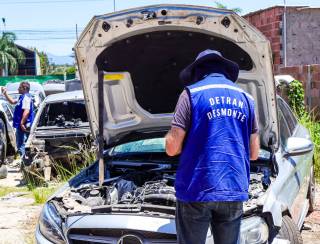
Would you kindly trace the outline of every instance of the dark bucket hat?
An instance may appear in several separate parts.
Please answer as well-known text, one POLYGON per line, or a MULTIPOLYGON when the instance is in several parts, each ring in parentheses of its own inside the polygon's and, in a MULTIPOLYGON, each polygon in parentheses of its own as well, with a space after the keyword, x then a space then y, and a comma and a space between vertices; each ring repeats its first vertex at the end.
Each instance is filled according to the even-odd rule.
POLYGON ((187 84, 192 82, 193 80, 193 76, 195 67, 203 63, 212 63, 212 65, 216 65, 223 66, 225 71, 228 75, 228 78, 234 82, 237 80, 239 72, 239 68, 238 64, 230 60, 223 57, 221 53, 215 50, 213 50, 207 49, 207 50, 200 52, 195 60, 195 61, 190 64, 180 72, 180 78, 182 82, 187 84))

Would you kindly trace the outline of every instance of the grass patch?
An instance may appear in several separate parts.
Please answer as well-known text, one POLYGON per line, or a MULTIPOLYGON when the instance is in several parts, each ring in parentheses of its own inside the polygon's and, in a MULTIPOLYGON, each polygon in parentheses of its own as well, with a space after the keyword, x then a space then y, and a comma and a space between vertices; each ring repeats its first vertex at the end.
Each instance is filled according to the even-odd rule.
POLYGON ((94 162, 95 162, 96 158, 96 151, 90 147, 86 144, 80 144, 78 149, 76 150, 73 148, 67 148, 74 151, 78 151, 78 153, 69 155, 68 159, 68 163, 62 163, 58 161, 52 162, 52 166, 57 173, 57 181, 59 182, 63 182, 67 181, 71 178, 78 174, 83 169, 87 167, 94 162))
POLYGON ((0 190, 0 197, 6 196, 8 194, 14 192, 26 192, 27 190, 27 188, 9 187, 1 187, 0 190))
POLYGON ((44 204, 51 195, 57 190, 58 186, 54 187, 39 187, 32 190, 32 194, 35 201, 35 204, 44 204))
POLYGON ((320 180, 320 122, 317 121, 315 116, 313 112, 309 113, 305 112, 299 118, 299 122, 303 125, 308 129, 314 144, 314 169, 315 175, 318 180, 320 180))

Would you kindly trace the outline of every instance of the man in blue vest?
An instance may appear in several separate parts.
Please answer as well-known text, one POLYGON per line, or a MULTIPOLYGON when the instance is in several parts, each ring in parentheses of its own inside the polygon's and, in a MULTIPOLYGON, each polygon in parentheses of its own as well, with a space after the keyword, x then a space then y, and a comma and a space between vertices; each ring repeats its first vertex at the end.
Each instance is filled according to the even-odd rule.
POLYGON ((209 225, 211 225, 215 244, 234 244, 239 241, 240 225, 243 212, 243 201, 248 200, 248 192, 250 172, 250 160, 257 160, 259 149, 258 125, 255 114, 253 97, 235 84, 239 73, 239 68, 237 64, 223 57, 220 52, 212 50, 205 50, 198 55, 195 61, 185 68, 180 74, 182 81, 189 84, 181 94, 177 104, 171 128, 166 137, 166 150, 168 155, 173 156, 181 153, 179 166, 177 171, 175 185, 177 201, 176 214, 176 224, 178 244, 201 244, 205 243, 209 225))
POLYGON ((25 143, 28 137, 30 128, 32 124, 34 117, 34 109, 32 97, 30 93, 29 94, 30 88, 30 84, 27 82, 21 82, 18 89, 19 94, 21 94, 17 100, 13 99, 9 94, 8 96, 6 89, 2 86, 2 94, 5 96, 9 103, 16 105, 13 116, 13 127, 16 128, 16 141, 18 152, 22 158, 25 152, 25 143))

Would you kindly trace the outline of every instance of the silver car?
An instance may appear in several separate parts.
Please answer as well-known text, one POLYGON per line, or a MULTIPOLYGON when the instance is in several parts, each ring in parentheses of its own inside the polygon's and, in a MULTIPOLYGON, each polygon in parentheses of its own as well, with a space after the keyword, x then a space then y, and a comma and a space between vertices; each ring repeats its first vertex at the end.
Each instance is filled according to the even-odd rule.
POLYGON ((15 130, 13 127, 13 113, 14 109, 12 105, 2 96, 0 96, 0 179, 8 177, 7 176, 7 171, 6 164, 9 155, 10 156, 14 156, 17 150, 16 145, 15 130))
POLYGON ((80 89, 79 91, 67 92, 59 93, 50 95, 42 102, 36 115, 27 141, 25 147, 25 154, 23 158, 23 164, 25 172, 38 173, 48 181, 57 176, 56 168, 52 165, 59 162, 64 167, 70 169, 70 155, 79 153, 80 149, 80 145, 90 144, 91 140, 90 134, 90 129, 85 106, 83 93, 80 89))
MULTIPOLYGON (((183 85, 178 81, 178 74, 199 52, 209 48, 220 51, 224 56, 238 63, 241 70, 237 83, 255 98, 257 114, 259 118, 261 149, 258 160, 251 162, 249 199, 244 205, 244 214, 241 226, 241 243, 302 243, 300 232, 307 212, 312 210, 314 206, 313 147, 308 132, 297 120, 286 103, 275 94, 270 45, 265 37, 241 17, 231 11, 206 7, 179 5, 157 5, 127 10, 94 17, 85 29, 76 45, 75 49, 84 92, 87 110, 93 136, 104 143, 105 152, 100 164, 101 173, 105 174, 104 181, 99 180, 99 161, 95 162, 72 179, 53 196, 45 205, 42 211, 36 231, 37 243, 106 243, 110 244, 125 243, 176 243, 175 212, 176 201, 174 187, 175 175, 178 165, 178 157, 169 157, 165 154, 163 137, 170 127, 173 111, 179 95, 183 89, 183 85)), ((208 228, 207 243, 212 243, 212 232, 208 228)))

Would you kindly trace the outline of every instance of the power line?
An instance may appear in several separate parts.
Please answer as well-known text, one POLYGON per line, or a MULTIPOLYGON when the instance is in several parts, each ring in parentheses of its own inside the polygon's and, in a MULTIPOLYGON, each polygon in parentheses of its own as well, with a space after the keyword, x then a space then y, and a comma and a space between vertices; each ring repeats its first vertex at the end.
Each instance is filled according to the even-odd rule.
POLYGON ((105 0, 49 0, 47 1, 11 1, 1 2, 0 0, 0 4, 8 5, 13 4, 11 5, 20 4, 40 4, 63 3, 69 3, 86 2, 91 2, 95 1, 96 2, 101 2, 105 0))
POLYGON ((55 37, 49 38, 51 37, 48 37, 44 38, 19 38, 15 39, 18 41, 25 40, 76 40, 76 37, 55 37))
MULTIPOLYGON (((15 33, 28 34, 28 33, 32 34, 41 33, 39 34, 44 33, 62 33, 75 32, 75 30, 73 29, 65 30, 67 29, 63 30, 64 29, 60 30, 8 30, 5 32, 11 32, 15 33)), ((78 28, 79 31, 81 31, 85 28, 78 28)))

